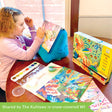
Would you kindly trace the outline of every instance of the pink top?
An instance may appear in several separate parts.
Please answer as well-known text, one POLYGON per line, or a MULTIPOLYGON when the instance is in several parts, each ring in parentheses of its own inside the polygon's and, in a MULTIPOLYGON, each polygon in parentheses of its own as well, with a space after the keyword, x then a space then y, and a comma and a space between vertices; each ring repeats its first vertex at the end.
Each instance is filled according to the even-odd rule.
POLYGON ((11 68, 17 59, 18 60, 31 60, 39 49, 40 45, 42 44, 43 40, 39 38, 34 39, 36 35, 36 32, 34 31, 35 27, 31 28, 29 28, 31 32, 31 37, 32 37, 31 39, 24 36, 19 36, 15 39, 4 38, 0 38, 0 87, 4 90, 6 90, 6 83, 9 72, 11 68), (26 46, 31 46, 27 49, 26 51, 26 46))

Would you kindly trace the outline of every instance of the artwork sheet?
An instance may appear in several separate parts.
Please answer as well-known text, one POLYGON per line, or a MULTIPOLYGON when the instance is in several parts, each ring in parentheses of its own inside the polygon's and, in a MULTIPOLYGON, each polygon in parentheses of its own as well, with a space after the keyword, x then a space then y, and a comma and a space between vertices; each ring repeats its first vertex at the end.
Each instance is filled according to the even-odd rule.
POLYGON ((63 67, 56 75, 41 88, 38 90, 37 91, 38 95, 39 94, 51 102, 78 102, 78 101, 88 86, 92 79, 93 78, 86 75, 75 71, 65 67, 63 67))
POLYGON ((60 26, 52 23, 45 20, 42 26, 42 27, 45 31, 45 35, 43 44, 42 45, 43 48, 48 52, 49 52, 58 35, 61 28, 60 26))
POLYGON ((92 102, 94 103, 90 105, 89 108, 95 112, 112 112, 112 104, 104 95, 95 83, 96 82, 92 81, 85 92, 82 96, 80 100, 82 102, 92 102))

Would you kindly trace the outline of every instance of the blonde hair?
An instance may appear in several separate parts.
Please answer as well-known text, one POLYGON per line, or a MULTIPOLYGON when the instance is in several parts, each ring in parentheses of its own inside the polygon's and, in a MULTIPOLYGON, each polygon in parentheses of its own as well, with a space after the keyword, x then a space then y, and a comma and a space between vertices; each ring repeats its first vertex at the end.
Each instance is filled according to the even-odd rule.
POLYGON ((15 16, 22 14, 23 14, 20 10, 10 7, 3 7, 5 8, 1 8, 0 11, 0 37, 6 37, 10 38, 10 35, 13 33, 16 26, 15 25, 16 21, 15 16))

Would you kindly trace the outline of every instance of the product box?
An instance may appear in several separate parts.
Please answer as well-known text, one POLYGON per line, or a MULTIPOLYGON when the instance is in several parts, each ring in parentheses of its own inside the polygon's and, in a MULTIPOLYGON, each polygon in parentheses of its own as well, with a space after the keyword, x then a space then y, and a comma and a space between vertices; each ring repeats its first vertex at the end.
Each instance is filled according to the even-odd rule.
POLYGON ((75 32, 74 34, 73 51, 73 62, 80 66, 82 68, 86 71, 91 75, 94 77, 104 85, 108 82, 109 82, 110 76, 111 76, 112 66, 112 45, 108 43, 96 38, 89 35, 85 34, 81 32, 75 32))

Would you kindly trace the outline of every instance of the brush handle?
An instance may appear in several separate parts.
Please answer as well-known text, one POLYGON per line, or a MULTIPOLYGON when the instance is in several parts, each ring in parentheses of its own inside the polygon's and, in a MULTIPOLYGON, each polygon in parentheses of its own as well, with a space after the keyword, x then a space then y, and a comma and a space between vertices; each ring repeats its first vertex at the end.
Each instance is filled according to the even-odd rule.
POLYGON ((60 68, 62 67, 54 66, 48 66, 51 68, 60 68))

